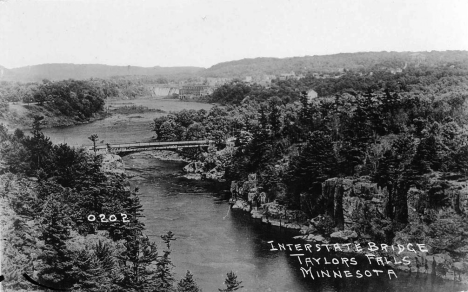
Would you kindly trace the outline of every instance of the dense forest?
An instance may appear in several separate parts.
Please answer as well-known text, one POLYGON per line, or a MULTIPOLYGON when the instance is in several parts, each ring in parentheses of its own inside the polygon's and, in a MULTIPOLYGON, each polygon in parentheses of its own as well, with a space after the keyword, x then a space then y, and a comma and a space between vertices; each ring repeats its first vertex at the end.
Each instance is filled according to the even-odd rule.
POLYGON ((93 98, 98 97, 102 99, 109 98, 133 98, 137 96, 150 95, 150 89, 145 85, 152 84, 164 84, 169 81, 164 78, 145 78, 143 77, 135 78, 116 77, 108 79, 92 79, 84 81, 70 79, 61 81, 52 81, 45 79, 41 82, 35 82, 25 83, 0 81, 0 100, 4 102, 19 102, 28 103, 44 101, 53 101, 59 99, 67 99, 75 95, 79 98, 84 96, 93 98))
MULTIPOLYGON (((154 130, 160 140, 215 139, 220 145, 225 138, 234 137, 236 142, 233 154, 210 159, 225 161, 216 165, 222 165, 226 181, 247 182, 249 174, 256 174, 258 182, 256 193, 265 192, 268 202, 276 201, 290 209, 303 211, 309 218, 324 216, 330 226, 324 235, 329 235, 341 222, 328 211, 333 202, 324 201, 325 182, 333 178, 342 178, 375 184, 382 190, 386 209, 367 218, 354 218, 352 228, 376 242, 392 243, 396 235, 406 231, 406 239, 431 240, 434 252, 451 251, 460 261, 467 253, 461 251, 468 242, 457 235, 468 231, 467 225, 463 223, 467 213, 458 197, 452 197, 451 181, 465 181, 468 174, 468 70, 464 63, 454 62, 455 66, 425 67, 414 68, 395 74, 375 71, 371 76, 349 71, 339 79, 323 79, 308 75, 305 79, 278 81, 269 88, 236 81, 218 88, 211 96, 211 100, 227 105, 206 111, 185 111, 154 119, 154 130), (408 203, 417 200, 417 220, 410 216, 408 203), (318 98, 308 98, 306 91, 314 88, 320 93, 318 98), (452 223, 443 225, 445 219, 452 223), (462 230, 450 233, 458 228, 462 230), (413 199, 416 192, 418 199, 413 199)), ((248 194, 244 191, 243 198, 249 200, 248 194)), ((367 196, 367 200, 381 200, 367 196)))
MULTIPOLYGON (((25 280, 23 273, 36 280, 43 285, 57 289, 69 289, 80 291, 200 291, 190 271, 179 282, 175 281, 171 256, 171 242, 177 238, 170 232, 161 236, 164 245, 161 249, 144 234, 145 227, 140 218, 142 210, 137 189, 130 188, 124 174, 102 171, 102 156, 76 149, 65 144, 55 145, 41 132, 41 117, 35 117, 31 135, 26 135, 20 129, 9 135, 5 127, 0 127, 0 168, 2 221, 4 244, 2 263, 5 278, 4 287, 8 290, 24 289, 30 291, 38 288, 25 280)), ((229 272, 226 279, 226 288, 219 291, 233 291, 241 286, 234 273, 229 272)), ((92 134, 90 141, 98 138, 92 134)))
POLYGON ((324 98, 332 98, 336 95, 348 94, 355 95, 360 92, 383 92, 387 90, 394 93, 409 93, 434 98, 439 98, 444 95, 464 92, 468 89, 466 69, 467 71, 468 65, 460 62, 455 65, 445 65, 438 67, 421 66, 415 67, 410 67, 399 73, 392 73, 385 69, 372 70, 368 68, 357 71, 349 70, 343 73, 337 78, 321 78, 310 72, 300 79, 274 80, 270 86, 263 86, 256 84, 248 84, 239 80, 235 80, 216 89, 208 101, 224 104, 239 104, 243 101, 252 100, 260 102, 266 101, 270 98, 276 96, 285 104, 299 100, 302 93, 312 89, 317 92, 318 96, 324 98))

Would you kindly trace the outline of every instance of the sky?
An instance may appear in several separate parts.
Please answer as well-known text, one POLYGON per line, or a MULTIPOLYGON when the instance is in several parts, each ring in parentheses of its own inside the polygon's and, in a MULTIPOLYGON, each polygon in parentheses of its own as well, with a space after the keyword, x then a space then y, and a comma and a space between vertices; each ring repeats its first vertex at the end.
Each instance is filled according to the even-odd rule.
POLYGON ((47 63, 61 63, 126 65, 150 67, 155 66, 190 66, 209 67, 218 63, 246 58, 267 57, 286 57, 372 51, 420 51, 443 50, 468 50, 468 0, 249 0, 167 0, 163 1, 91 0, 0 0, 0 65, 10 68, 47 63))

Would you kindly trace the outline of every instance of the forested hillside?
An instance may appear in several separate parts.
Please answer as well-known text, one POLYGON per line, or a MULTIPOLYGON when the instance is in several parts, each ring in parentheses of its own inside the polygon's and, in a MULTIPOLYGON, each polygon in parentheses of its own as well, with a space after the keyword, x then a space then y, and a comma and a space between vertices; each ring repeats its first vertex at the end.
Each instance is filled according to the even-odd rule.
MULTIPOLYGON (((139 200, 137 189, 130 188, 122 169, 103 168, 103 156, 72 148, 65 144, 55 145, 41 132, 40 118, 35 118, 31 135, 27 136, 20 129, 9 135, 4 127, 0 126, 0 217, 2 234, 4 241, 2 245, 2 266, 9 268, 2 270, 5 280, 1 285, 9 291, 35 291, 40 288, 25 280, 24 274, 43 285, 55 289, 69 289, 73 291, 163 291, 195 292, 200 291, 189 270, 178 283, 174 277, 171 258, 172 246, 171 242, 177 238, 170 232, 161 236, 162 244, 158 247, 145 236, 145 228, 141 220, 142 207, 139 200)), ((228 273, 226 280, 227 290, 238 287, 240 283, 234 273, 228 273)), ((119 157, 109 154, 107 158, 118 162, 119 157)), ((93 135, 90 139, 98 139, 93 135)))
POLYGON ((253 76, 267 74, 273 74, 277 75, 294 71, 297 73, 318 72, 336 72, 339 70, 351 70, 355 71, 364 70, 376 70, 384 68, 389 69, 418 67, 422 65, 430 67, 453 64, 463 62, 465 66, 468 62, 468 52, 464 51, 447 51, 443 52, 433 51, 431 52, 376 52, 346 53, 331 55, 284 58, 265 58, 245 59, 234 61, 219 63, 201 72, 204 76, 217 77, 236 77, 241 78, 248 75, 253 76))
POLYGON ((44 79, 55 80, 74 79, 83 80, 93 78, 108 78, 122 76, 154 76, 158 77, 169 76, 184 76, 189 77, 203 69, 198 67, 161 67, 157 66, 153 67, 123 66, 115 66, 96 64, 43 64, 9 69, 4 69, 4 74, 0 74, 0 80, 7 81, 38 82, 44 79))
POLYGON ((409 93, 438 99, 446 95, 461 94, 467 91, 468 85, 467 79, 468 63, 468 56, 465 58, 458 58, 449 63, 444 63, 440 65, 428 64, 415 67, 409 67, 397 73, 391 72, 385 68, 364 67, 356 71, 350 70, 343 73, 336 78, 323 78, 310 72, 300 79, 276 80, 268 87, 255 84, 249 84, 235 80, 216 89, 209 99, 212 102, 218 102, 224 104, 238 104, 245 100, 265 101, 271 97, 276 96, 282 99, 283 103, 287 103, 291 101, 298 101, 302 93, 311 89, 317 92, 319 97, 333 97, 337 95, 348 94, 355 95, 361 92, 383 92, 387 90, 396 93, 409 93))
MULTIPOLYGON (((221 87, 212 94, 211 100, 227 104, 224 108, 214 108, 207 112, 182 112, 155 119, 154 128, 160 140, 203 139, 216 139, 219 143, 230 136, 236 139, 234 151, 213 153, 201 159, 207 172, 214 167, 228 181, 244 187, 239 196, 253 205, 262 196, 291 210, 297 210, 309 218, 323 218, 321 222, 304 232, 319 233, 327 238, 335 231, 344 229, 359 235, 359 239, 382 243, 425 242, 431 249, 431 253, 449 257, 449 261, 442 260, 438 269, 452 269, 454 265, 462 267, 468 256, 466 249, 468 226, 465 222, 468 211, 468 71, 462 60, 457 60, 454 66, 423 66, 406 70, 397 74, 378 72, 370 76, 350 72, 338 79, 319 79, 310 75, 305 79, 280 81, 268 88, 236 81, 221 87), (319 98, 309 99, 305 91, 312 87, 319 91, 319 98), (256 187, 250 187, 250 174, 256 174, 256 187)), ((272 216, 266 208, 263 215, 272 216)), ((468 270, 461 268, 463 274, 468 274, 468 270)))
POLYGON ((449 66, 459 64, 461 60, 466 67, 468 56, 468 51, 432 51, 430 52, 373 52, 345 53, 330 55, 323 55, 283 58, 258 58, 237 60, 216 64, 208 68, 196 67, 161 67, 115 66, 96 64, 45 64, 15 68, 5 68, 0 66, 0 81, 38 82, 44 79, 54 80, 73 79, 83 80, 93 78, 106 78, 132 76, 158 78, 167 78, 179 80, 200 77, 215 77, 242 78, 246 76, 277 75, 293 71, 297 74, 301 73, 316 72, 329 73, 347 70, 357 71, 364 70, 390 70, 400 68, 417 68, 421 66, 431 67, 438 66, 449 66))

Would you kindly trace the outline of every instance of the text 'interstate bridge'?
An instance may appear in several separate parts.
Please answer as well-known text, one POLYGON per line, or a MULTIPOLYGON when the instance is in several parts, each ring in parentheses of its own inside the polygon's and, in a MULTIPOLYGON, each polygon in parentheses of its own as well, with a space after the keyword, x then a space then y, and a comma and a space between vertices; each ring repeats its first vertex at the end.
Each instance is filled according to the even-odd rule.
POLYGON ((120 154, 143 151, 150 150, 177 150, 187 148, 198 148, 200 149, 209 147, 215 143, 213 140, 199 140, 197 141, 182 141, 160 142, 141 142, 131 143, 111 144, 107 144, 104 146, 96 146, 95 148, 92 146, 88 146, 88 150, 92 151, 96 150, 96 152, 104 152, 120 154))

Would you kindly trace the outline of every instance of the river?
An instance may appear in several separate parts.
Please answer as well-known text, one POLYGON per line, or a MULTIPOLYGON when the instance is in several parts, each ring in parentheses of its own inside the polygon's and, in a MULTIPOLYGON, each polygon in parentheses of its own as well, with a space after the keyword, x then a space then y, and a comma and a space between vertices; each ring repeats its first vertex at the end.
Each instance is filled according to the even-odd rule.
MULTIPOLYGON (((131 185, 140 189, 147 235, 160 246, 162 251, 163 245, 159 236, 171 230, 177 238, 172 247, 172 257, 177 280, 185 275, 186 270, 190 270, 199 285, 205 292, 216 291, 224 286, 223 282, 227 272, 234 271, 244 287, 241 291, 276 291, 280 292, 325 291, 395 291, 454 292, 468 289, 452 281, 443 281, 424 274, 409 275, 400 271, 396 271, 398 278, 393 277, 391 281, 386 273, 379 276, 356 278, 304 278, 297 257, 293 257, 285 252, 271 251, 269 241, 295 243, 292 239, 294 232, 264 225, 252 219, 243 211, 231 211, 228 204, 210 193, 216 192, 213 185, 204 181, 189 180, 183 177, 181 171, 185 163, 178 161, 163 161, 143 153, 124 157, 126 170, 139 174, 131 180, 131 185)), ((104 142, 131 142, 151 138, 152 134, 149 120, 128 119, 121 122, 114 117, 90 124, 64 128, 48 129, 44 131, 55 142, 65 142, 75 145, 89 144, 88 136, 96 132, 104 142)), ((367 265, 361 264, 357 268, 366 269, 367 265)))

